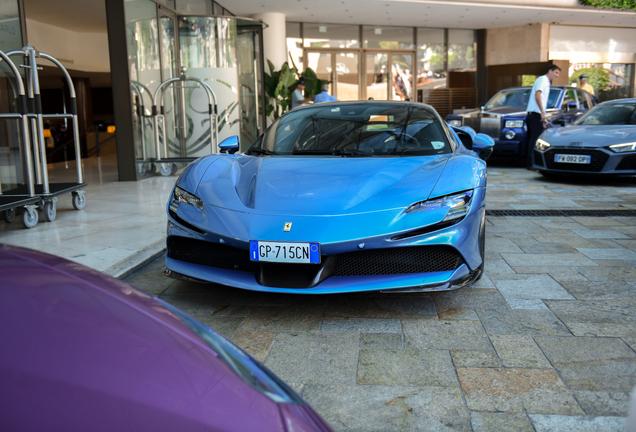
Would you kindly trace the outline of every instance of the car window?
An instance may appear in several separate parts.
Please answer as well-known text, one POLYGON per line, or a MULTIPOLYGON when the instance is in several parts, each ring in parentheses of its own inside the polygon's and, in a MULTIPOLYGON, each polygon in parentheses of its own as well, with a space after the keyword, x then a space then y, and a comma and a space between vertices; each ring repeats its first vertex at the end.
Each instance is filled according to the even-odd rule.
MULTIPOLYGON (((567 109, 569 103, 573 102, 576 103, 576 101, 574 89, 567 89, 564 96, 561 107, 563 108, 561 109, 567 109)), ((578 103, 577 106, 578 108, 578 103)))
POLYGON ((418 156, 451 153, 452 149, 442 123, 436 115, 427 108, 405 105, 370 103, 349 104, 320 106, 295 110, 278 119, 264 134, 262 142, 255 142, 246 153, 252 155, 348 156, 418 156))
POLYGON ((576 93, 578 97, 579 105, 579 109, 586 109, 586 110, 590 108, 589 101, 584 91, 580 89, 576 89, 576 93))
POLYGON ((485 107, 487 109, 494 109, 502 107, 516 107, 524 109, 527 107, 531 91, 531 88, 524 88, 522 89, 517 89, 503 90, 499 92, 492 98, 488 102, 485 107))
POLYGON ((555 108, 562 90, 558 89, 550 89, 550 91, 547 106, 549 108, 555 108))
POLYGON ((636 102, 623 102, 621 103, 611 103, 598 105, 589 111, 574 123, 576 125, 632 125, 636 124, 636 102))

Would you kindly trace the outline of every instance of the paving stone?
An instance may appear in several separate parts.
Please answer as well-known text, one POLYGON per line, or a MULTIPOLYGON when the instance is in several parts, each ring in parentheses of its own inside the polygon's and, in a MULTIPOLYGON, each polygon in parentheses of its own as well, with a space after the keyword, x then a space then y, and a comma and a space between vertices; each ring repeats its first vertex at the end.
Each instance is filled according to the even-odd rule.
POLYGON ((501 362, 494 351, 492 349, 488 350, 450 350, 451 357, 456 368, 462 367, 477 368, 498 367, 502 366, 501 362))
POLYGON ((247 317, 250 313, 252 309, 250 306, 240 305, 234 305, 222 304, 224 305, 213 306, 211 310, 211 315, 216 316, 226 316, 247 317))
POLYGON ((273 332, 240 331, 237 331, 232 339, 232 341, 258 360, 259 362, 264 362, 277 334, 273 332))
POLYGON ((630 237, 618 231, 614 230, 604 230, 582 229, 574 229, 573 232, 583 238, 588 239, 629 239, 630 237))
POLYGON ((577 250, 590 258, 594 260, 601 260, 614 259, 623 260, 627 259, 636 260, 636 252, 626 249, 618 249, 614 248, 610 249, 598 248, 577 248, 577 250))
POLYGON ((620 245, 633 251, 636 251, 636 240, 632 239, 626 240, 622 240, 618 239, 613 241, 620 245))
POLYGON ((546 299, 569 299, 574 300, 574 297, 564 289, 553 279, 549 276, 545 275, 532 275, 526 280, 497 280, 493 282, 504 298, 510 303, 510 300, 523 300, 546 299))
POLYGON ((534 432, 534 429, 529 419, 526 414, 518 413, 488 412, 471 412, 471 423, 473 432, 534 432))
POLYGON ((403 348, 403 338, 402 334, 390 333, 361 333, 359 345, 360 349, 399 349, 403 348))
POLYGON ((632 337, 636 336, 636 323, 623 324, 625 323, 618 324, 612 323, 568 322, 566 324, 574 336, 585 336, 608 337, 632 337))
POLYGON ((571 332, 563 324, 551 311, 533 310, 507 310, 499 308, 491 308, 487 309, 478 309, 477 313, 482 323, 488 334, 508 334, 538 336, 572 336, 571 332))
POLYGON ((456 370, 470 411, 493 411, 542 413, 576 415, 583 413, 576 401, 570 394, 566 387, 554 370, 548 369, 460 368, 456 370))
POLYGON ((601 217, 576 216, 571 218, 581 224, 587 227, 596 227, 603 226, 601 227, 614 226, 625 226, 618 221, 611 218, 601 217))
POLYGON ((636 354, 621 340, 617 338, 577 337, 534 337, 536 342, 569 388, 576 390, 603 391, 631 391, 636 383, 636 354))
POLYGON ((448 309, 471 309, 475 310, 485 308, 507 308, 507 304, 505 300, 498 290, 482 288, 480 289, 465 288, 449 292, 443 292, 433 293, 433 299, 437 310, 448 309))
POLYGON ((341 318, 339 319, 324 319, 320 327, 320 331, 325 332, 353 332, 376 333, 402 333, 401 321, 396 319, 379 319, 341 318))
POLYGON ((445 350, 450 349, 487 350, 492 349, 490 342, 479 321, 455 320, 423 321, 403 320, 404 345, 406 349, 440 349, 445 350))
POLYGON ((480 279, 472 284, 471 284, 469 288, 495 288, 494 285, 488 276, 484 273, 482 273, 482 275, 480 279))
POLYGON ((612 267, 621 267, 632 266, 636 265, 636 260, 629 260, 625 261, 617 259, 594 259, 594 260, 599 266, 612 267))
POLYGON ((293 383, 315 384, 322 383, 355 384, 358 353, 359 334, 355 333, 292 332, 288 333, 281 332, 276 335, 274 343, 265 362, 265 366, 271 369, 282 381, 293 383))
POLYGON ((514 271, 519 274, 546 274, 555 280, 560 283, 571 281, 578 281, 585 282, 589 281, 574 269, 575 268, 560 266, 554 266, 546 267, 540 266, 542 267, 513 267, 514 271))
POLYGON ((636 337, 624 337, 622 338, 621 338, 624 342, 630 346, 630 348, 636 352, 636 337))
POLYGON ((357 379, 357 384, 415 386, 419 385, 445 387, 458 386, 454 365, 447 350, 423 350, 401 349, 396 350, 380 349, 370 350, 366 349, 359 352, 359 357, 357 379))
POLYGON ((487 237, 485 247, 486 252, 493 252, 498 253, 502 252, 519 253, 524 253, 514 242, 509 239, 497 237, 487 237))
MULTIPOLYGON (((507 219, 505 223, 496 223, 487 230, 492 234, 507 233, 514 233, 518 235, 533 234, 548 234, 549 232, 543 228, 527 220, 516 220, 511 223, 511 219, 507 219)), ((539 209, 544 206, 541 203, 536 205, 532 205, 533 209, 539 209)), ((512 208, 521 207, 520 205, 511 205, 512 208)))
POLYGON ((530 336, 510 335, 490 335, 490 339, 499 357, 502 361, 505 367, 531 368, 538 369, 542 368, 551 369, 552 366, 543 354, 538 346, 530 336))
POLYGON ((576 253, 576 249, 568 245, 559 243, 543 243, 538 241, 531 236, 524 236, 512 240, 521 250, 523 253, 532 254, 569 254, 576 253))
POLYGON ((184 310, 187 313, 209 327, 213 328, 217 332, 230 339, 240 327, 244 320, 244 317, 215 317, 208 314, 199 313, 201 312, 184 310))
POLYGON ((452 319, 457 320, 467 320, 478 321, 479 319, 475 311, 471 309, 459 308, 445 308, 438 310, 438 319, 444 320, 448 320, 452 319))
POLYGON ((328 301, 324 316, 330 318, 366 318, 389 319, 437 319, 437 315, 434 303, 430 294, 426 294, 415 297, 402 295, 394 297, 389 296, 361 297, 339 297, 333 298, 328 301))
POLYGON ((494 277, 498 275, 511 275, 516 273, 512 269, 507 262, 502 259, 486 259, 484 267, 484 273, 492 279, 494 277))
POLYGON ((589 280, 602 282, 611 281, 636 281, 636 269, 633 267, 606 267, 599 266, 595 267, 580 267, 575 269, 589 280))
POLYGON ((573 394, 576 399, 587 415, 602 416, 627 416, 630 399, 630 394, 627 392, 611 392, 589 391, 574 391, 573 394))
POLYGON ((636 298, 625 298, 613 299, 608 299, 576 300, 571 301, 557 300, 546 300, 546 303, 552 312, 560 318, 565 323, 603 323, 626 324, 636 323, 636 298))
POLYGON ((626 425, 626 419, 618 417, 601 417, 579 416, 550 415, 528 414, 528 415, 536 431, 537 432, 590 432, 594 431, 613 432, 624 432, 626 425))
POLYGON ((136 288, 153 295, 158 295, 176 282, 175 280, 167 277, 163 274, 163 270, 165 267, 165 257, 162 256, 125 279, 125 281, 136 288))
POLYGON ((319 329, 324 309, 324 301, 319 301, 314 304, 304 305, 299 305, 294 307, 282 306, 254 307, 243 325, 242 330, 271 331, 291 331, 298 330, 306 331, 319 329))
POLYGON ((563 234, 559 234, 551 233, 546 235, 536 234, 532 236, 538 241, 542 243, 556 243, 561 244, 568 245, 574 248, 579 247, 594 247, 593 243, 577 235, 571 233, 563 234))
POLYGON ((544 304, 543 300, 539 299, 521 299, 511 298, 507 300, 510 308, 514 310, 548 310, 547 306, 544 304))
POLYGON ((458 387, 441 387, 363 386, 334 386, 306 385, 302 396, 336 431, 359 432, 416 431, 471 431, 469 413, 464 404, 458 387))
POLYGON ((501 255, 508 265, 514 267, 522 267, 529 266, 533 267, 542 266, 550 266, 558 263, 560 266, 598 266, 594 261, 579 253, 551 254, 516 254, 502 253, 501 255))

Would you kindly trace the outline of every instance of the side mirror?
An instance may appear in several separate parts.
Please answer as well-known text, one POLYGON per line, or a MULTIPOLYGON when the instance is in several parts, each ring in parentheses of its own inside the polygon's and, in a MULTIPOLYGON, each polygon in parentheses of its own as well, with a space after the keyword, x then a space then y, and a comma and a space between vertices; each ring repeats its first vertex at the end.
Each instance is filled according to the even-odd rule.
POLYGON ((462 126, 460 127, 454 127, 455 131, 465 147, 469 150, 473 150, 474 143, 474 139, 477 134, 471 127, 467 126, 462 126))
POLYGON ((477 133, 473 139, 473 150, 476 151, 481 159, 485 160, 493 153, 495 143, 493 138, 485 134, 477 133))
POLYGON ((225 139, 219 144, 219 148, 221 153, 225 153, 232 154, 238 151, 240 142, 238 136, 232 136, 225 139))
POLYGON ((557 125, 564 126, 567 124, 566 119, 564 117, 560 117, 552 122, 552 123, 557 125))

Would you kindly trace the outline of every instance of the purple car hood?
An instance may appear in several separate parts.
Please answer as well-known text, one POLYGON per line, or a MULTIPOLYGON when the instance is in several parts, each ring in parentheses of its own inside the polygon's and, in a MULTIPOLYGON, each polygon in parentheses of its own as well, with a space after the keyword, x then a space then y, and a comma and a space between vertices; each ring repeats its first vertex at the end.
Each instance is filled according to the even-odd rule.
POLYGON ((195 194, 207 204, 242 211, 335 213, 351 212, 404 207, 418 200, 427 199, 434 187, 445 165, 448 155, 419 157, 261 157, 239 156, 235 158, 220 158, 209 166, 195 194))

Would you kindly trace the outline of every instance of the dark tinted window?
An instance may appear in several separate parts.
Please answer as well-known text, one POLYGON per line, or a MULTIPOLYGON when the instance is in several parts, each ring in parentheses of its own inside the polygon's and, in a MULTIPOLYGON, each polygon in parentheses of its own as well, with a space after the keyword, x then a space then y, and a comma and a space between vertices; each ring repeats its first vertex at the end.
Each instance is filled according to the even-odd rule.
POLYGON ((636 102, 625 102, 621 103, 613 103, 598 105, 589 111, 574 123, 577 125, 636 125, 636 102))

